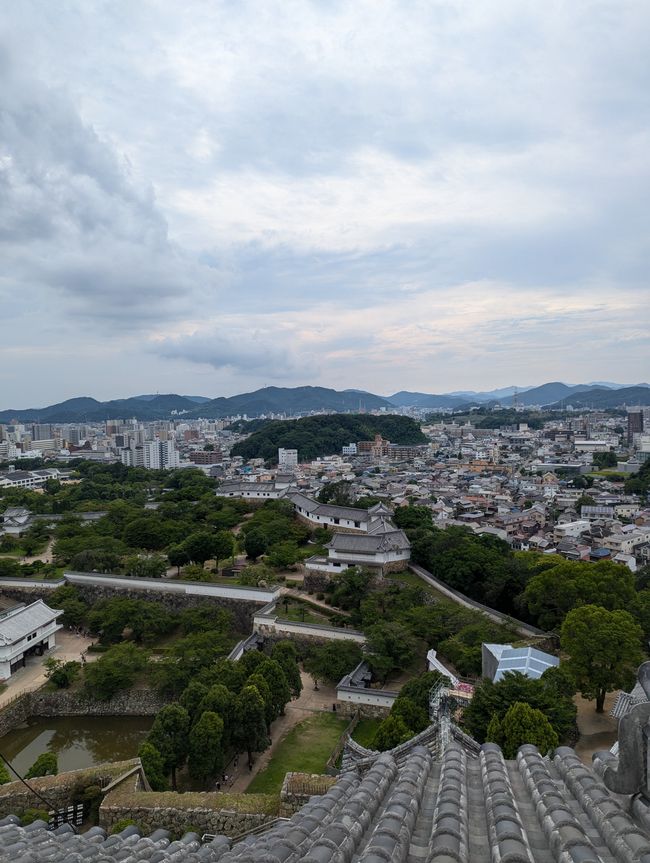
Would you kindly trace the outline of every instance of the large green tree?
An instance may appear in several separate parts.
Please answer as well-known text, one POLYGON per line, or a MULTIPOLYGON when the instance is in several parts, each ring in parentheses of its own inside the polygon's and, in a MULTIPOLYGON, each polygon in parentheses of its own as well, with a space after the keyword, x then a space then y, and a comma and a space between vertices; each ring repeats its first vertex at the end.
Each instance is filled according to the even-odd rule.
POLYGON ((223 738, 224 724, 223 720, 217 713, 210 711, 205 711, 189 732, 189 742, 188 767, 191 776, 204 782, 209 779, 215 777, 222 769, 224 762, 223 738))
POLYGON ((189 741, 189 716, 186 710, 178 703, 173 703, 163 707, 156 716, 149 735, 148 740, 161 754, 166 772, 171 774, 172 787, 175 791, 177 787, 176 771, 184 763, 188 753, 189 741))
POLYGON ((524 702, 515 702, 509 707, 501 721, 494 715, 488 726, 487 739, 500 745, 506 759, 515 759, 520 746, 527 744, 535 745, 544 754, 558 745, 558 735, 543 712, 524 702))
POLYGON ((144 772, 153 791, 163 791, 167 790, 168 786, 165 774, 164 762, 161 754, 151 742, 145 741, 141 745, 138 751, 138 755, 141 761, 144 772))
POLYGON ((576 716, 576 708, 572 698, 575 688, 568 680, 564 665, 557 669, 549 669, 539 680, 532 679, 519 672, 507 672, 501 680, 495 683, 486 678, 475 688, 473 699, 463 712, 462 723, 468 732, 479 742, 486 742, 488 727, 493 716, 502 721, 509 708, 516 702, 524 702, 544 713, 561 740, 568 740, 575 730, 576 716))
POLYGON ((252 754, 263 750, 268 746, 268 741, 264 702, 258 690, 253 686, 245 686, 239 694, 237 703, 238 711, 238 718, 237 737, 239 744, 247 753, 249 767, 252 767, 252 754))
POLYGON ((563 561, 531 578, 525 589, 523 600, 532 616, 544 629, 558 629, 567 614, 577 606, 598 605, 608 610, 629 609, 635 605, 635 591, 634 576, 629 569, 609 561, 595 563, 563 561))
POLYGON ((586 605, 575 609, 566 616, 561 631, 561 647, 568 655, 567 667, 575 679, 578 689, 585 698, 596 700, 596 712, 602 713, 607 692, 627 687, 633 682, 636 669, 642 660, 641 642, 642 630, 629 613, 622 610, 611 611, 595 605, 586 605))
POLYGON ((298 697, 302 690, 302 683, 298 661, 298 654, 295 646, 291 641, 285 640, 275 644, 271 653, 271 658, 279 663, 284 672, 293 696, 298 697))
POLYGON ((88 695, 99 700, 109 700, 119 691, 130 688, 135 681, 137 674, 143 670, 147 663, 148 659, 146 652, 129 643, 123 643, 112 647, 95 662, 88 662, 84 667, 84 687, 88 695))

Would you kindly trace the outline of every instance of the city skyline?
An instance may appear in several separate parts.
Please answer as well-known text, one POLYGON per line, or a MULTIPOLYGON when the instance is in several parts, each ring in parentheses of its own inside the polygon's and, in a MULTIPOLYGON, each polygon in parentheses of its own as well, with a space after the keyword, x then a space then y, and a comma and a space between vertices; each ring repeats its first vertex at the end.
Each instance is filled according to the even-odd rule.
POLYGON ((0 37, 2 116, 0 120, 0 221, 3 253, 0 385, 3 407, 41 406, 85 393, 101 400, 147 392, 231 395, 269 386, 359 387, 371 392, 485 390, 523 383, 648 380, 648 301, 649 75, 645 38, 650 12, 643 2, 561 3, 411 4, 204 3, 193 0, 181 8, 168 2, 97 5, 25 2, 13 8, 0 37))

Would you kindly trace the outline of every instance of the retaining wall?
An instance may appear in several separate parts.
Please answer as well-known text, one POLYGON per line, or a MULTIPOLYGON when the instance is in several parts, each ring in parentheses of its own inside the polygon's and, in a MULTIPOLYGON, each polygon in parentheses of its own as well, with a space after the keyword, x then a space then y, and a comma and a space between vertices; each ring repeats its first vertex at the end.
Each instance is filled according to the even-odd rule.
POLYGON ((518 620, 480 603, 451 588, 436 578, 424 568, 416 564, 411 563, 408 568, 424 581, 429 584, 442 594, 459 604, 473 610, 479 611, 494 621, 508 626, 515 630, 524 637, 550 637, 550 634, 529 624, 518 620))
POLYGON ((120 783, 105 796, 99 810, 99 825, 109 830, 115 823, 125 818, 132 819, 145 835, 159 828, 166 829, 179 836, 191 829, 199 833, 223 834, 231 838, 275 819, 278 815, 279 799, 277 795, 242 794, 238 795, 216 792, 189 792, 185 793, 141 791, 139 776, 133 774, 120 783))
MULTIPOLYGON (((30 783, 50 804, 53 809, 63 808, 75 801, 85 788, 92 786, 105 786, 139 763, 138 758, 126 761, 102 764, 94 767, 62 773, 57 775, 31 779, 30 783)), ((27 809, 33 808, 41 810, 48 808, 42 800, 26 788, 22 782, 17 781, 0 785, 0 818, 12 814, 20 814, 27 809)))

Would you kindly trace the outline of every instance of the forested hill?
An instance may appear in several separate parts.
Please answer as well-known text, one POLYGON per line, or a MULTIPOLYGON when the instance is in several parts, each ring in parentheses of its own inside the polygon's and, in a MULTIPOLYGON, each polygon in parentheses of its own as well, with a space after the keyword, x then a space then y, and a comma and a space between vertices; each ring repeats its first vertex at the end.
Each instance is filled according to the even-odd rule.
POLYGON ((273 462, 277 462, 277 451, 279 447, 297 449, 300 461, 308 460, 321 456, 340 453, 341 447, 352 442, 371 439, 378 434, 395 444, 427 444, 427 439, 416 422, 410 418, 396 415, 377 416, 363 415, 336 415, 315 416, 289 421, 274 421, 255 432, 246 440, 235 445, 230 453, 247 459, 260 458, 273 462))

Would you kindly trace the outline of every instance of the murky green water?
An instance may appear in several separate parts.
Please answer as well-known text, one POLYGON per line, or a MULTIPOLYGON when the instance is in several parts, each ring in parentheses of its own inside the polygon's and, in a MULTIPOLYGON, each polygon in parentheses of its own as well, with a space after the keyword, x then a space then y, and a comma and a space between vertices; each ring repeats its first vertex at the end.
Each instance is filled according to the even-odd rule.
POLYGON ((107 761, 117 761, 133 757, 150 730, 154 717, 135 717, 131 716, 109 717, 70 716, 51 718, 33 717, 22 723, 0 739, 0 751, 15 767, 19 773, 24 774, 40 754, 50 751, 57 755, 59 772, 83 768, 107 761))

